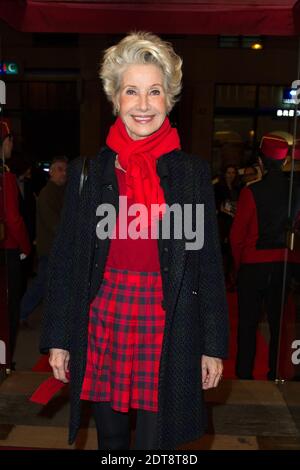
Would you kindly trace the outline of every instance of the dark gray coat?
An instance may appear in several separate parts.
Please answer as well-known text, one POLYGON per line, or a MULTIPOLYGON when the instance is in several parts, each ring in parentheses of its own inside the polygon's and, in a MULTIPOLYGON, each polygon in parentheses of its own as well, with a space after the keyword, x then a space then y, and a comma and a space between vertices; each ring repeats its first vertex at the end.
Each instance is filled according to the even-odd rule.
MULTIPOLYGON (((188 155, 181 151, 174 151, 163 156, 158 160, 157 169, 167 204, 201 203, 205 204, 205 236, 204 247, 197 252, 185 250, 185 239, 159 240, 159 249, 164 299, 163 305, 166 310, 166 319, 159 377, 159 405, 157 431, 157 449, 173 449, 180 444, 197 438, 204 433, 206 425, 201 379, 201 354, 222 358, 226 357, 228 345, 228 326, 227 309, 213 195, 208 164, 197 157, 188 155)), ((101 203, 111 203, 118 209, 118 187, 114 169, 115 153, 105 147, 95 159, 90 161, 88 177, 79 198, 79 185, 82 163, 79 158, 71 164, 61 223, 50 258, 49 285, 45 305, 41 343, 41 349, 44 353, 50 348, 62 348, 70 351, 70 376, 71 410, 69 443, 74 442, 80 423, 80 393, 86 365, 88 321, 89 304, 96 294, 102 281, 110 240, 99 240, 96 236, 96 225, 99 220, 96 215, 96 208, 101 203)))

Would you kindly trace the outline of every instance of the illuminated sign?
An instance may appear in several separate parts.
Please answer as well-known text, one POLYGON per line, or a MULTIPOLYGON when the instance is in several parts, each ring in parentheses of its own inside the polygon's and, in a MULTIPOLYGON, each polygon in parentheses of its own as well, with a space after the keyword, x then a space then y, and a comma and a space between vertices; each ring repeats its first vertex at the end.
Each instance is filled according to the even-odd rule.
MULTIPOLYGON (((291 109, 277 109, 276 115, 278 116, 276 117, 294 117, 295 115, 295 111, 291 109)), ((300 111, 298 109, 297 111, 297 116, 299 116, 300 115, 300 111)))
POLYGON ((10 62, 3 62, 1 63, 0 64, 0 74, 5 75, 17 75, 18 73, 18 66, 16 63, 10 62))
POLYGON ((284 89, 283 92, 282 102, 285 104, 295 104, 296 90, 291 88, 292 89, 284 89))

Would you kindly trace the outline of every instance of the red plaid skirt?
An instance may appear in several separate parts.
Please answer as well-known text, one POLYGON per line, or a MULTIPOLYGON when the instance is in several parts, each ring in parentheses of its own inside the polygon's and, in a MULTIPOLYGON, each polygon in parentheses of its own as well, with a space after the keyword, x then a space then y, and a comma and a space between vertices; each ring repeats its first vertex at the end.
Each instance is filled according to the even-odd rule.
POLYGON ((165 313, 161 306, 162 296, 162 289, 161 276, 159 272, 138 272, 107 268, 101 286, 97 295, 90 306, 89 322, 87 364, 81 394, 81 399, 101 402, 110 402, 112 408, 118 411, 125 412, 132 408, 157 411, 158 401, 158 382, 160 359, 165 320, 165 313))

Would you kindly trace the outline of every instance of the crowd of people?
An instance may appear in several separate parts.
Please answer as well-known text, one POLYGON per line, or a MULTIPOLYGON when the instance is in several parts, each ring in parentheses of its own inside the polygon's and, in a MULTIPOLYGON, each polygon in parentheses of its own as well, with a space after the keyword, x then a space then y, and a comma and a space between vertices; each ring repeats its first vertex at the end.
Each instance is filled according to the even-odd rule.
POLYGON ((19 327, 29 327, 28 317, 43 300, 47 283, 47 261, 59 222, 66 182, 67 159, 63 157, 55 157, 51 163, 49 177, 35 170, 32 162, 20 156, 13 156, 13 134, 10 120, 1 118, 0 123, 0 148, 2 159, 2 165, 0 171, 0 187, 1 193, 0 210, 1 238, 0 243, 1 265, 5 267, 6 274, 0 281, 7 284, 7 305, 9 334, 9 343, 7 347, 7 369, 14 370, 16 366, 14 356, 19 327))
MULTIPOLYGON (((269 344, 268 379, 275 380, 280 374, 278 367, 281 322, 283 313, 282 309, 287 299, 292 278, 300 283, 299 270, 300 257, 296 249, 291 250, 287 243, 289 227, 294 233, 299 215, 299 179, 296 172, 293 182, 293 191, 290 192, 290 172, 284 171, 289 158, 289 145, 285 138, 273 133, 264 135, 261 141, 256 165, 246 167, 240 170, 234 166, 227 166, 215 186, 215 194, 227 290, 238 294, 238 316, 236 376, 241 379, 252 379, 256 354, 256 337, 258 325, 262 318, 266 316, 269 327, 269 344)), ((296 162, 300 159, 298 144, 293 154, 296 162)))

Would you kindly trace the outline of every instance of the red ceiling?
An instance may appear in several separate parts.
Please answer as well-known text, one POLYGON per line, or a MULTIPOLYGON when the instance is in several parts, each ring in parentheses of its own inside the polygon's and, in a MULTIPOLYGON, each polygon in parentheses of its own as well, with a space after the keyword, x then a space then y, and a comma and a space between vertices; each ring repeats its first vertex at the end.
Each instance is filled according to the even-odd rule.
POLYGON ((19 31, 30 32, 60 32, 83 33, 125 33, 131 30, 148 30, 152 32, 174 34, 253 35, 272 35, 287 36, 300 34, 300 1, 292 0, 228 0, 214 0, 210 1, 198 0, 189 1, 169 0, 142 0, 136 2, 125 0, 91 0, 87 1, 81 0, 0 0, 0 17, 11 26, 19 31))

